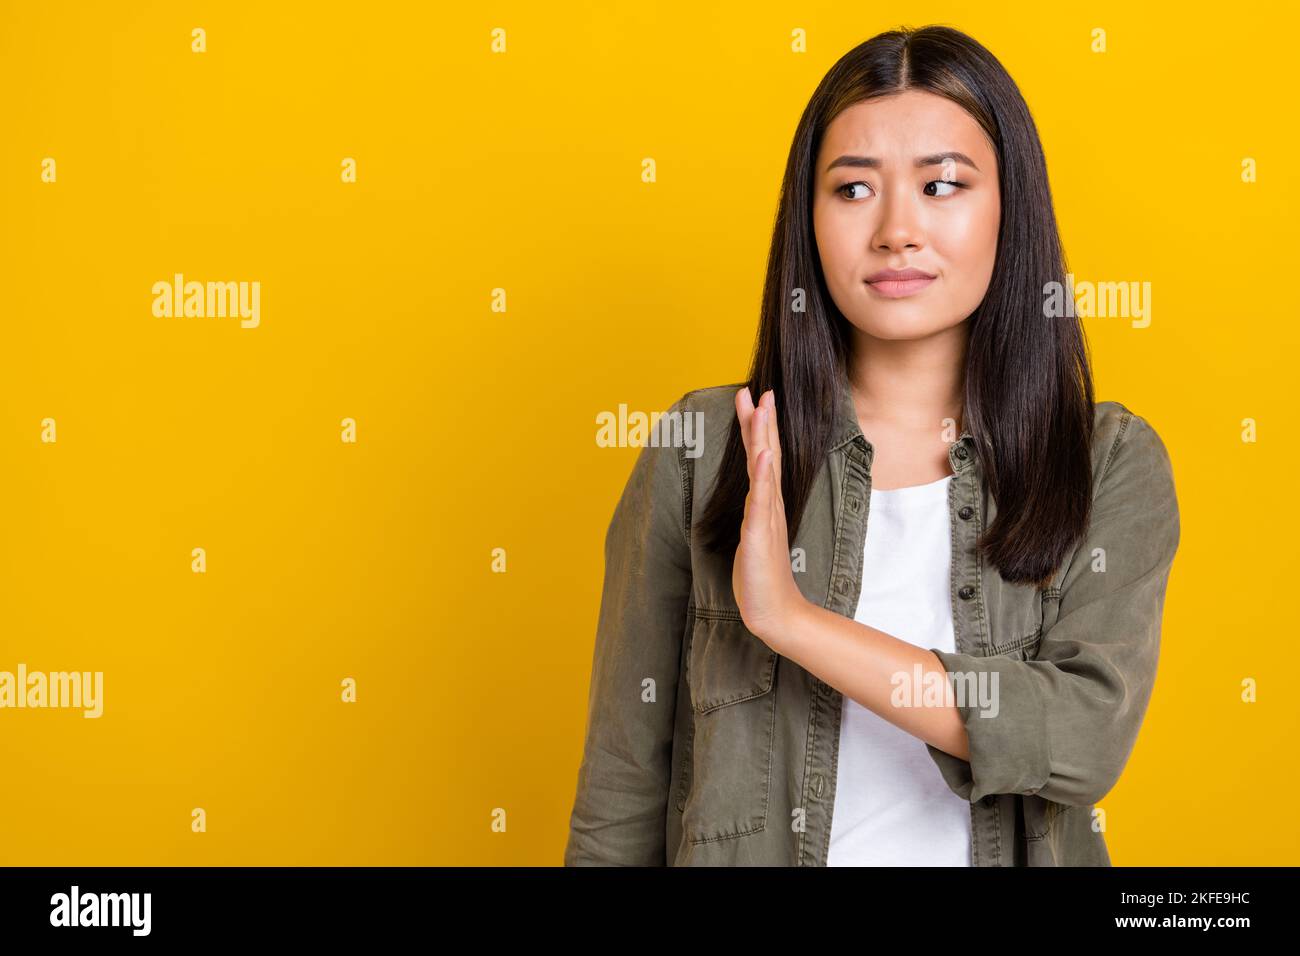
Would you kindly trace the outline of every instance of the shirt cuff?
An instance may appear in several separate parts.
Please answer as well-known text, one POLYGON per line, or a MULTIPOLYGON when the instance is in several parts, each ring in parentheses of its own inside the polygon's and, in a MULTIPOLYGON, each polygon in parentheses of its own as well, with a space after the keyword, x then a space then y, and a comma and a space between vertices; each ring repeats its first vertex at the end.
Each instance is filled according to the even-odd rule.
POLYGON ((973 804, 989 795, 1005 793, 1036 794, 1051 776, 1045 704, 1038 681, 1032 671, 1033 663, 1000 656, 985 658, 929 648, 941 661, 969 738, 970 761, 958 758, 927 743, 926 748, 952 792, 973 804))

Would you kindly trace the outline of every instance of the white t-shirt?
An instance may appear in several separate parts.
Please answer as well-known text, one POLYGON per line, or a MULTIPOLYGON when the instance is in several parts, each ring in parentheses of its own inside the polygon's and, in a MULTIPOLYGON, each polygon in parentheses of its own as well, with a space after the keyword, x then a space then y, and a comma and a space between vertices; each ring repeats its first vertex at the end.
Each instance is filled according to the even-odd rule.
MULTIPOLYGON (((922 742, 844 695, 828 866, 971 866, 970 805, 950 790, 922 742)), ((951 534, 948 501, 950 476, 927 484, 870 493, 862 588, 854 619, 921 647, 955 651, 950 592, 951 534)))

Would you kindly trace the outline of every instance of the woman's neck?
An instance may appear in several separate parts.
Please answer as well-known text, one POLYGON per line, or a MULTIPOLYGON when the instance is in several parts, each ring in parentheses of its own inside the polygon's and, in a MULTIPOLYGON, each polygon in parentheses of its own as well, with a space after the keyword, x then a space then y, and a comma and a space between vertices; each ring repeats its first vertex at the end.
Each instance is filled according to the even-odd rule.
POLYGON ((939 433, 948 421, 955 423, 954 439, 963 429, 965 363, 968 329, 964 322, 940 333, 915 340, 890 340, 871 338, 860 332, 855 336, 853 356, 848 370, 856 410, 865 434, 870 429, 897 435, 939 433))

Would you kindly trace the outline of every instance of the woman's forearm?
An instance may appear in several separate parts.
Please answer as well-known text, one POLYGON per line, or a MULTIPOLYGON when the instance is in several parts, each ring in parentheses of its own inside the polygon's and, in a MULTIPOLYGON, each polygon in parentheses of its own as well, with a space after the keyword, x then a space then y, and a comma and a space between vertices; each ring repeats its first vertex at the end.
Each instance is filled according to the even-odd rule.
POLYGON ((932 688, 949 687, 948 677, 938 657, 930 651, 806 601, 793 616, 775 650, 843 694, 912 735, 959 759, 970 760, 969 739, 961 715, 948 694, 937 695, 932 688), (916 680, 919 665, 921 681, 916 680))

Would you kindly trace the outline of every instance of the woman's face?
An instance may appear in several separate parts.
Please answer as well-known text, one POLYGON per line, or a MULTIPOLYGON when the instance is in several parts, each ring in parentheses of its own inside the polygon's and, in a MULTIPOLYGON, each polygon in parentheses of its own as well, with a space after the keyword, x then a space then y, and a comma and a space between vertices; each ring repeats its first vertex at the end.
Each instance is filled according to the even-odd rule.
POLYGON ((967 319, 983 300, 992 274, 1000 221, 1000 196, 995 152, 978 124, 958 104, 931 93, 912 90, 852 105, 830 123, 816 159, 813 211, 815 237, 826 282, 834 303, 853 326, 873 338, 897 340, 922 338, 955 326, 967 319), (881 270, 919 270, 934 278, 908 281, 873 279, 881 270))

